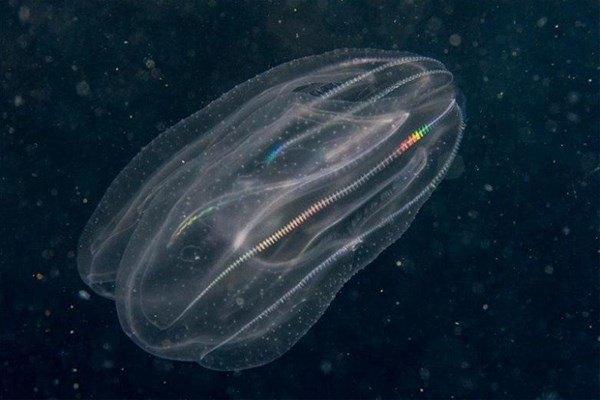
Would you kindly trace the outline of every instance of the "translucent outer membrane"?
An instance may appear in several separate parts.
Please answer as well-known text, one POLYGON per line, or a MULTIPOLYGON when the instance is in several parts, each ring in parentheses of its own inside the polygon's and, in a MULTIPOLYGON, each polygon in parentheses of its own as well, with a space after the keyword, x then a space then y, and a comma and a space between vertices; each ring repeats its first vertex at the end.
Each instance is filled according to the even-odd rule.
POLYGON ((97 292, 115 300, 121 325, 130 338, 148 352, 170 359, 193 360, 208 368, 228 370, 258 366, 279 357, 293 345, 324 312, 342 285, 403 233, 448 168, 462 139, 463 119, 452 75, 438 60, 400 52, 346 49, 288 62, 243 83, 155 139, 132 160, 111 185, 88 224, 81 239, 78 261, 82 278, 97 292))

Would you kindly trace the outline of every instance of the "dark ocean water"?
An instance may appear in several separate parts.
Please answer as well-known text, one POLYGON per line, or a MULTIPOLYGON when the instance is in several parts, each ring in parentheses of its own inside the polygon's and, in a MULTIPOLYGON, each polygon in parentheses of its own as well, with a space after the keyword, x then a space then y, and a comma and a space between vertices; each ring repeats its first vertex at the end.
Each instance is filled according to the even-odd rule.
POLYGON ((25 398, 595 398, 599 397, 599 134, 599 10, 597 1, 291 1, 281 2, 153 1, 86 1, 52 2, 7 0, 0 3, 0 398, 25 398), (237 372, 215 372, 194 364, 159 359, 141 350, 123 334, 112 303, 96 295, 81 282, 76 267, 77 242, 83 228, 111 181, 139 150, 163 130, 191 114, 235 85, 284 61, 345 46, 405 50, 439 59, 453 72, 466 98, 468 122, 460 154, 450 173, 423 208, 404 236, 346 284, 323 317, 287 354, 264 367, 237 372))

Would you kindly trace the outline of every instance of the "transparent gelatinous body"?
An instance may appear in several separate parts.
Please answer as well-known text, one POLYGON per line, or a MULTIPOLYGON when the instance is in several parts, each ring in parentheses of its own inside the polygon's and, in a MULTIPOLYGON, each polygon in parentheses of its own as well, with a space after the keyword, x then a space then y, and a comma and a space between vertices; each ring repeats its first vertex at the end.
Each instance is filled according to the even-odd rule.
POLYGON ((127 334, 146 351, 169 359, 192 360, 212 369, 242 369, 264 364, 283 354, 318 320, 344 282, 402 235, 449 166, 459 146, 463 129, 463 118, 452 74, 435 59, 399 52, 346 49, 288 62, 237 86, 204 109, 175 125, 144 148, 114 180, 81 236, 78 260, 81 276, 96 292, 115 300, 121 325, 127 334))

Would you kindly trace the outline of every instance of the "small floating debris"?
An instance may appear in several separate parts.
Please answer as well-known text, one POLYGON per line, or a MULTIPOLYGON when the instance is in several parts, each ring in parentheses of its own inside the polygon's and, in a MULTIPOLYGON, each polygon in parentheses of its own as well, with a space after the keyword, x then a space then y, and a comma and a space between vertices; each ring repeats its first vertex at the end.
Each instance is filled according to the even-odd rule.
POLYGON ((83 300, 90 300, 91 296, 86 290, 79 290, 78 295, 79 298, 83 300))

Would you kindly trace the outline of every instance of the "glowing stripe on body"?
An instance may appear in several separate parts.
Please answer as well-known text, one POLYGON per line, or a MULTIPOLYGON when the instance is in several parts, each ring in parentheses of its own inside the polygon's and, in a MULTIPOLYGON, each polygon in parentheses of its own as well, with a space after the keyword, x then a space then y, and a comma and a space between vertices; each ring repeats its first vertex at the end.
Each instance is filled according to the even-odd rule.
POLYGON ((247 254, 252 253, 252 255, 264 251, 273 245, 299 227, 310 218, 324 209, 336 201, 346 196, 361 186, 368 180, 388 166, 392 162, 422 139, 432 128, 427 124, 416 130, 408 137, 385 159, 353 183, 318 201, 294 218, 272 235, 262 241, 252 249, 247 252, 247 254))

